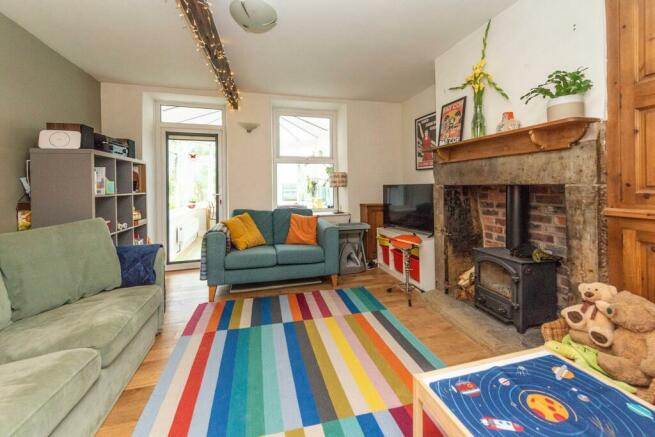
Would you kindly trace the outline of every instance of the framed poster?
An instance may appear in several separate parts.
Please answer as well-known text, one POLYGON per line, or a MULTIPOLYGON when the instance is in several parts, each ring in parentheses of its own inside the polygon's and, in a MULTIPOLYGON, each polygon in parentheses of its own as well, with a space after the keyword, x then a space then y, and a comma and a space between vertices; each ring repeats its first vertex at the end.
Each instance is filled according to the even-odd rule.
POLYGON ((433 168, 433 152, 431 151, 431 147, 436 146, 436 113, 433 113, 425 115, 415 120, 415 152, 416 170, 428 170, 433 168))
POLYGON ((439 133, 439 146, 459 142, 463 139, 463 127, 465 111, 466 96, 442 106, 441 113, 439 133))

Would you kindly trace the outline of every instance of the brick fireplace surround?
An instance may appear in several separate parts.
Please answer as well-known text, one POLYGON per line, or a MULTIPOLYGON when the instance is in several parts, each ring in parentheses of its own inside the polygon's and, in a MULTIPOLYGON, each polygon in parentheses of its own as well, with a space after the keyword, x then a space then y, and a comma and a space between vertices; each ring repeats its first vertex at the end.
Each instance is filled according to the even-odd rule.
POLYGON ((606 250, 606 225, 602 212, 606 204, 606 187, 604 123, 592 124, 582 140, 568 149, 521 155, 496 157, 460 162, 436 163, 434 169, 436 284, 437 290, 445 291, 456 286, 457 276, 472 266, 472 247, 504 246, 505 237, 505 185, 530 185, 530 205, 529 238, 534 245, 563 257, 558 273, 558 307, 562 307, 577 302, 577 285, 582 282, 607 281, 606 250))

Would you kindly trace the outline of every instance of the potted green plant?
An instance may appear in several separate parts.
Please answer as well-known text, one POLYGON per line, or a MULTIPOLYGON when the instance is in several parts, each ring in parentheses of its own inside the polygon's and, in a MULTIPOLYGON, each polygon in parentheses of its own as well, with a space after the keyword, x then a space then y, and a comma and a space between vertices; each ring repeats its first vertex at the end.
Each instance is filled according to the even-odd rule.
POLYGON ((547 120, 551 121, 571 117, 581 117, 585 116, 584 95, 593 86, 593 82, 584 75, 587 68, 580 67, 573 71, 569 71, 557 70, 548 75, 546 82, 534 87, 525 94, 521 98, 526 104, 536 97, 548 98, 547 107, 547 120))

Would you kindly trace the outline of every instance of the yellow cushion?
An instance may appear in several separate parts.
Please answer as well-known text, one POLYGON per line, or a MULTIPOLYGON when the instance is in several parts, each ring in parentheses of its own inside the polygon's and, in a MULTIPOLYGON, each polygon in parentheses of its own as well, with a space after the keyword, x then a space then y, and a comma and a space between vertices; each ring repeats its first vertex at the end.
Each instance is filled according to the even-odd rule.
POLYGON ((244 213, 223 221, 223 222, 230 231, 230 236, 233 246, 238 250, 244 250, 251 247, 261 246, 267 243, 251 217, 248 213, 244 213))
POLYGON ((289 232, 285 243, 290 244, 313 245, 317 245, 317 238, 316 233, 318 216, 306 216, 292 213, 291 215, 289 232))

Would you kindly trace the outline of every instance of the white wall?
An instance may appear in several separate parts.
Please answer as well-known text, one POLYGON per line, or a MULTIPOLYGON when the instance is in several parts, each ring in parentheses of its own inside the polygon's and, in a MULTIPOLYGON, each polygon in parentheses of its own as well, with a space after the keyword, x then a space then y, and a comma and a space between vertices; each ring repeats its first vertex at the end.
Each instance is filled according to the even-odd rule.
MULTIPOLYGON (((387 183, 401 183, 403 176, 402 167, 397 164, 402 160, 399 146, 402 134, 402 104, 340 100, 310 99, 249 93, 243 93, 242 110, 226 112, 226 118, 228 210, 244 207, 249 208, 270 209, 273 205, 272 167, 273 163, 272 128, 272 111, 274 106, 298 106, 321 109, 332 109, 338 112, 338 167, 348 172, 349 187, 341 190, 341 208, 352 213, 354 222, 359 220, 359 203, 382 202, 382 184, 387 183), (261 125, 249 134, 238 125, 239 121, 257 122, 261 125)), ((138 154, 150 162, 150 169, 162 169, 164 164, 155 155, 155 140, 158 135, 155 131, 153 112, 155 100, 220 104, 224 101, 217 97, 216 91, 205 91, 163 88, 110 83, 101 83, 101 96, 103 133, 112 136, 132 138, 136 140, 138 154)), ((149 207, 149 229, 157 228, 160 218, 153 207, 149 207)), ((156 186, 155 172, 150 170, 148 187, 156 186)), ((164 194, 162 188, 158 190, 159 205, 164 194)), ((163 236, 149 232, 158 242, 163 236)))
POLYGON ((348 207, 354 221, 359 221, 360 203, 382 203, 382 185, 402 182, 401 150, 398 146, 401 142, 402 131, 401 122, 402 117, 401 104, 355 101, 347 104, 348 134, 348 207))
MULTIPOLYGON (((591 117, 606 118, 606 34, 604 0, 571 1, 563 0, 520 0, 492 19, 487 50, 488 70, 500 86, 504 88, 511 99, 505 100, 494 91, 488 89, 485 93, 484 108, 488 134, 494 132, 503 112, 512 110, 523 126, 546 122, 545 100, 535 99, 526 106, 520 99, 529 89, 544 81, 549 73, 557 69, 571 70, 580 66, 588 67, 587 76, 594 81, 594 87, 586 94, 586 114, 591 117)), ((484 26, 465 38, 435 60, 436 109, 438 113, 442 105, 467 94, 466 118, 464 136, 469 139, 473 104, 471 91, 448 91, 449 87, 460 85, 479 59, 484 26)))
POLYGON ((403 182, 408 184, 417 183, 433 183, 434 177, 432 169, 428 170, 416 170, 415 143, 415 120, 420 117, 435 112, 435 86, 433 85, 419 93, 402 103, 402 141, 400 145, 401 149, 403 170, 403 182))

